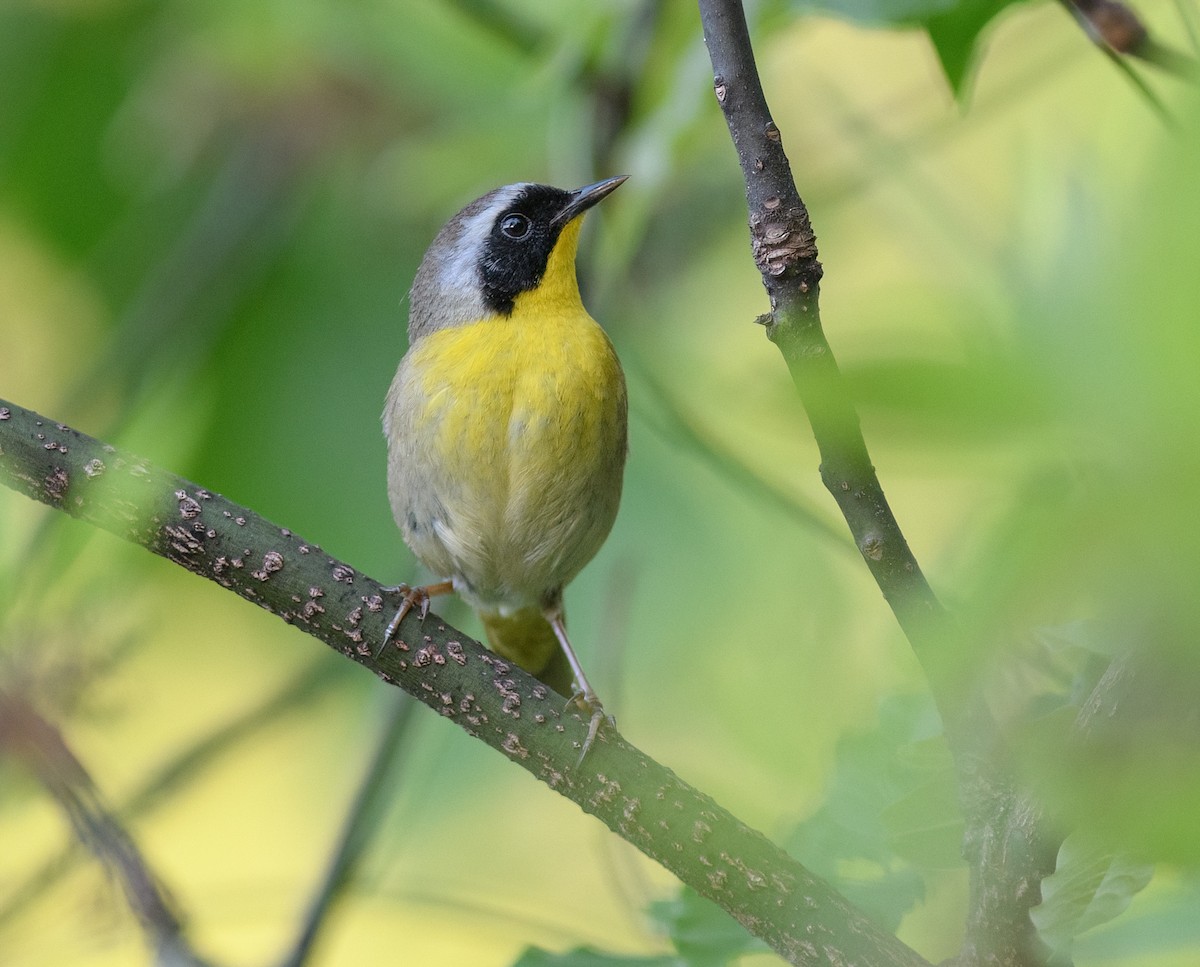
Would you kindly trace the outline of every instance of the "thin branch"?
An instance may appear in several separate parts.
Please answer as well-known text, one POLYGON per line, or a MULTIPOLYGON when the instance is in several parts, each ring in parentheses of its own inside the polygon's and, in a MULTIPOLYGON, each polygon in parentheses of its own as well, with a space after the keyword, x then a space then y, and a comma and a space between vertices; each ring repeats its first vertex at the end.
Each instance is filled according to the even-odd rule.
MULTIPOLYGON (((185 786, 189 779, 239 742, 256 733, 283 714, 296 708, 336 682, 324 661, 315 661, 259 704, 223 723, 188 747, 147 778, 141 787, 117 809, 118 820, 126 824, 160 805, 185 786)), ((5 904, 0 905, 0 924, 13 920, 52 887, 72 868, 77 852, 72 844, 51 858, 22 882, 5 904)))
POLYGON ((25 764, 64 811, 78 839, 111 873, 122 888, 131 909, 137 917, 160 962, 205 967, 206 962, 193 952, 183 936, 183 928, 170 900, 149 867, 133 839, 111 813, 87 770, 69 747, 62 734, 23 697, 0 690, 0 750, 25 764))
POLYGON ((308 962, 320 932, 353 878, 374 832, 391 787, 387 780, 394 765, 400 742, 408 730, 415 705, 407 696, 397 696, 381 725, 379 741, 344 822, 342 832, 325 874, 311 903, 294 947, 281 962, 280 967, 301 967, 308 962))
POLYGON ((758 73, 745 15, 739 0, 699 0, 701 18, 714 74, 714 92, 724 114, 745 181, 752 252, 770 300, 770 312, 759 319, 782 354, 805 409, 821 456, 820 476, 842 512, 857 547, 924 669, 943 720, 946 738, 954 758, 966 828, 964 851, 972 876, 966 938, 959 963, 1041 964, 1045 957, 1027 912, 1040 898, 1040 879, 1053 869, 1059 839, 1047 833, 1041 812, 1016 783, 1001 737, 975 682, 977 657, 930 588, 885 497, 863 437, 857 413, 821 325, 818 294, 822 271, 809 215, 794 182, 780 132, 771 117, 758 73))
POLYGON ((423 621, 414 613, 405 618, 392 645, 374 658, 397 601, 387 602, 384 587, 289 531, 186 480, 18 406, 0 401, 0 483, 142 546, 250 600, 408 692, 534 775, 719 905, 791 963, 809 965, 854 964, 858 967, 915 967, 927 961, 875 925, 831 887, 756 832, 630 744, 612 727, 604 727, 582 763, 576 764, 589 724, 547 687, 433 615, 423 621))
MULTIPOLYGON (((1194 58, 1167 47, 1155 40, 1133 8, 1120 0, 1061 0, 1095 45, 1111 55, 1114 61, 1120 62, 1127 57, 1136 58, 1184 79, 1197 78, 1198 63, 1194 58)), ((1147 96, 1154 96, 1136 76, 1131 74, 1147 96)), ((1161 102, 1154 98, 1153 104, 1162 110, 1161 102)))
POLYGON ((844 532, 795 495, 766 478, 708 432, 671 391, 634 357, 625 354, 623 365, 628 376, 636 375, 638 388, 649 392, 653 398, 638 405, 637 411, 656 431, 669 441, 683 447, 714 469, 717 473, 752 497, 772 506, 835 548, 845 550, 844 532))
POLYGON ((739 0, 700 0, 701 17, 714 71, 714 89, 728 125, 745 180, 753 254, 770 299, 771 313, 759 318, 782 353, 810 421, 821 458, 821 477, 843 514, 860 553, 928 674, 945 721, 953 722, 970 713, 962 707, 959 675, 951 675, 949 619, 925 578, 886 499, 867 449, 857 414, 819 319, 819 287, 822 271, 808 212, 795 186, 779 130, 771 118, 757 71, 746 21, 739 0))

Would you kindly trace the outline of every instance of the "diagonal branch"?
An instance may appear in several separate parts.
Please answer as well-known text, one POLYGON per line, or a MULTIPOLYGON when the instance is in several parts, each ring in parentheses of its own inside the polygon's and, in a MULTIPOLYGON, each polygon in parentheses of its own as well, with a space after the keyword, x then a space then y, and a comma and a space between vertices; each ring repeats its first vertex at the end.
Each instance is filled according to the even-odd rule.
POLYGON ((0 689, 0 751, 24 763, 65 813, 78 839, 109 871, 122 888, 128 903, 153 946, 157 962, 178 964, 182 967, 206 967, 206 963, 190 948, 170 898, 155 876, 133 839, 105 804, 99 790, 60 732, 21 695, 0 689))
MULTIPOLYGON (((313 662, 254 707, 225 721, 147 777, 141 787, 116 807, 116 819, 126 826, 179 793, 196 772, 203 769, 230 747, 335 682, 324 662, 313 662)), ((67 844, 62 851, 52 857, 17 886, 15 892, 0 905, 0 927, 14 920, 31 905, 42 897, 72 869, 76 857, 75 844, 67 844)))
POLYGON ((576 764, 588 724, 545 686, 431 614, 424 623, 413 613, 399 626, 398 639, 377 661, 374 656, 392 611, 379 584, 288 531, 215 494, 72 429, 0 400, 0 482, 33 498, 140 545, 246 598, 318 639, 449 718, 597 818, 706 897, 711 898, 794 965, 854 964, 858 967, 916 967, 927 963, 893 936, 875 926, 847 900, 765 838, 626 741, 614 728, 603 728, 582 764, 576 764))
MULTIPOLYGON (((770 300, 771 313, 761 318, 769 337, 780 349, 807 413, 821 457, 821 478, 841 509, 861 555, 931 677, 939 677, 943 662, 932 660, 948 617, 922 574, 882 490, 863 437, 858 417, 820 322, 819 285, 823 273, 808 212, 796 188, 779 130, 772 120, 758 75, 746 21, 739 0, 701 0, 701 15, 714 73, 714 89, 729 128, 745 180, 752 250, 770 300)), ((955 690, 937 688, 939 703, 953 704, 955 690)))
MULTIPOLYGON (((1137 58, 1185 79, 1196 79, 1199 66, 1194 57, 1183 54, 1159 42, 1151 36, 1144 23, 1131 6, 1121 0, 1060 0, 1080 25, 1091 40, 1120 65, 1125 57, 1137 58)), ((1130 74, 1142 91, 1152 97, 1154 106, 1162 111, 1162 104, 1136 75, 1130 74)))
POLYGON ((714 74, 714 91, 725 117, 745 181, 752 251, 770 300, 770 313, 759 319, 782 354, 805 409, 820 452, 822 480, 840 508, 857 547, 922 666, 939 709, 956 768, 966 827, 964 853, 972 876, 966 940, 960 963, 1040 964, 1044 957, 1027 911, 1040 900, 1039 881, 1053 869, 1058 842, 1013 775, 999 731, 974 682, 977 656, 930 588, 884 494, 866 446, 855 407, 821 325, 818 294, 822 271, 809 215, 795 185, 780 133, 771 117, 756 66, 748 26, 740 0, 699 0, 701 19, 714 74))

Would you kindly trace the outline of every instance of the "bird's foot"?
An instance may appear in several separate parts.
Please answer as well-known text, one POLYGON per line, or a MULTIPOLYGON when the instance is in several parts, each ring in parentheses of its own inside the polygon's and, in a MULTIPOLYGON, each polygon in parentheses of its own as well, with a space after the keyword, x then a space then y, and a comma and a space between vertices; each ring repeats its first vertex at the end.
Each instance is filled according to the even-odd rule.
POLYGON ((590 713, 590 717, 587 735, 583 743, 577 762, 577 766, 581 765, 587 753, 591 747, 602 725, 607 722, 609 726, 615 727, 615 718, 606 713, 597 695, 589 689, 587 690, 579 689, 568 701, 568 706, 573 705, 585 714, 590 713))
POLYGON ((374 658, 379 658, 388 642, 392 640, 405 616, 415 607, 418 611, 419 618, 423 621, 429 612, 431 599, 435 595, 449 593, 453 588, 452 582, 444 581, 433 585, 412 587, 402 583, 396 586, 382 589, 386 594, 402 596, 402 602, 400 607, 386 629, 383 640, 374 658))

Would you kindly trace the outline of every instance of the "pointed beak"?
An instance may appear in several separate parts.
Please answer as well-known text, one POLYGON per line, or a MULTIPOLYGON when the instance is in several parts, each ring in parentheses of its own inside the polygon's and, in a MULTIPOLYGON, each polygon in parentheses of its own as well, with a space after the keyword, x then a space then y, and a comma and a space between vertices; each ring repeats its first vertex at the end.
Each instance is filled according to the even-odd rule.
POLYGON ((582 187, 571 192, 568 201, 560 212, 554 217, 552 224, 557 227, 563 226, 599 202, 626 181, 629 176, 617 176, 582 187))

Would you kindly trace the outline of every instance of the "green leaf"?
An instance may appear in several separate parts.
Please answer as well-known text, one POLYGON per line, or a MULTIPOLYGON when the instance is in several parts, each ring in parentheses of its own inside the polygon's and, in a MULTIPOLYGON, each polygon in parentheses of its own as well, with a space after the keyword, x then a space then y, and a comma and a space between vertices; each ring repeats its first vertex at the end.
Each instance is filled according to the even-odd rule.
POLYGON ((1127 908, 1133 896, 1147 886, 1153 876, 1153 866, 1135 861, 1126 855, 1117 854, 1094 838, 1082 833, 1072 833, 1064 842, 1059 852, 1056 871, 1042 882, 1042 902, 1030 912, 1041 939, 1059 956, 1068 957, 1076 938, 1091 929, 1114 919, 1127 908))
POLYGON ((900 696, 882 704, 878 725, 872 732, 847 736, 839 743, 836 769, 825 802, 815 814, 796 827, 788 842, 788 850, 886 929, 896 930, 905 914, 924 896, 923 870, 960 866, 961 819, 957 806, 948 751, 938 733, 938 718, 927 695, 900 696))
POLYGON ((947 768, 936 771, 882 811, 881 819, 889 844, 897 856, 925 869, 952 869, 960 867, 963 861, 960 846, 963 834, 963 822, 958 807, 958 788, 954 774, 947 761, 947 768))
POLYGON ((982 33, 998 13, 1016 0, 963 0, 944 11, 929 17, 924 24, 955 97, 962 101, 971 69, 976 61, 982 33))
POLYGON ((591 948, 579 948, 563 953, 552 953, 535 947, 524 952, 513 967, 723 967, 734 959, 748 953, 767 950, 766 945, 756 939, 722 909, 690 888, 684 887, 677 897, 650 904, 650 917, 662 928, 676 948, 678 955, 662 955, 651 957, 624 956, 598 951, 591 948))
POLYGON ((1200 917, 1195 916, 1200 907, 1200 879, 1193 873, 1180 878, 1178 873, 1157 876, 1151 886, 1138 897, 1134 909, 1116 921, 1091 932, 1076 944, 1074 954, 1079 962, 1097 962, 1153 964, 1186 964, 1195 961, 1195 951, 1200 950, 1200 917))
POLYGON ((724 910, 689 887, 684 887, 677 898, 652 904, 649 912, 652 918, 664 928, 679 953, 690 967, 720 967, 734 958, 749 952, 767 949, 765 945, 754 938, 724 910))
POLYGON ((801 10, 828 13, 856 23, 889 28, 918 26, 926 29, 955 97, 962 100, 980 45, 981 35, 991 22, 1004 8, 1020 0, 801 0, 795 6, 801 10))

